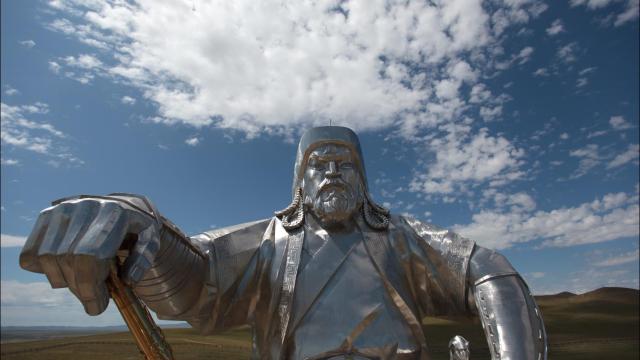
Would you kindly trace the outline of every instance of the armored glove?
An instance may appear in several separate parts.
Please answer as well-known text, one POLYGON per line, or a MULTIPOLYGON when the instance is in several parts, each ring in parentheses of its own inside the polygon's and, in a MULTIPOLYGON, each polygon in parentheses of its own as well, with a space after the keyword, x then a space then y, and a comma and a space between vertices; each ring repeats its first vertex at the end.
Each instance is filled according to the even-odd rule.
POLYGON ((124 260, 119 277, 133 287, 137 295, 153 309, 169 315, 180 313, 195 301, 203 281, 204 257, 174 225, 160 215, 155 208, 145 197, 128 194, 112 194, 108 196, 80 196, 58 200, 50 207, 42 211, 20 255, 20 266, 27 270, 45 274, 54 289, 66 287, 80 300, 88 314, 97 315, 103 312, 108 304, 109 296, 105 281, 108 276, 113 261, 119 256, 124 260), (174 296, 186 286, 194 287, 189 292, 192 298, 187 299, 174 296))

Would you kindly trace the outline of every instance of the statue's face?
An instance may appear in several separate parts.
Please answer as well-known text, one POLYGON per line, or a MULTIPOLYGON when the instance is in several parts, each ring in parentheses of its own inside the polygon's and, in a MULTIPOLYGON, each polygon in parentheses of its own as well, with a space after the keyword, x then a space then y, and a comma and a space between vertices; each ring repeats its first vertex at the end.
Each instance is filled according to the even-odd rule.
POLYGON ((303 178, 304 203, 306 208, 313 213, 323 226, 330 226, 343 223, 353 217, 362 203, 362 181, 351 151, 343 146, 332 144, 326 144, 317 148, 309 155, 303 178))

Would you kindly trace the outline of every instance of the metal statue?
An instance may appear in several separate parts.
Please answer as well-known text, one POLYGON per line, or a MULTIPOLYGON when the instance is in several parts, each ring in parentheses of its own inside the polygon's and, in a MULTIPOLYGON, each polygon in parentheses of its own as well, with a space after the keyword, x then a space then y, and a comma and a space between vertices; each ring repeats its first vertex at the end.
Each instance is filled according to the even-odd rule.
POLYGON ((456 335, 450 340, 449 344, 449 348, 450 360, 469 360, 470 356, 469 342, 462 336, 456 335))
POLYGON ((24 269, 45 274, 54 288, 68 287, 92 316, 102 313, 108 304, 109 294, 105 280, 117 254, 123 254, 120 275, 136 296, 162 319, 185 320, 204 334, 250 323, 253 330, 253 359, 429 359, 428 333, 423 331, 421 319, 425 316, 479 314, 493 359, 546 359, 546 336, 541 315, 525 282, 503 256, 455 233, 408 217, 394 215, 373 201, 368 190, 364 160, 356 134, 348 128, 330 126, 310 129, 301 138, 295 164, 291 204, 272 218, 210 231, 188 238, 143 196, 119 193, 106 196, 79 196, 60 200, 53 206, 42 211, 20 255, 20 264, 24 269))

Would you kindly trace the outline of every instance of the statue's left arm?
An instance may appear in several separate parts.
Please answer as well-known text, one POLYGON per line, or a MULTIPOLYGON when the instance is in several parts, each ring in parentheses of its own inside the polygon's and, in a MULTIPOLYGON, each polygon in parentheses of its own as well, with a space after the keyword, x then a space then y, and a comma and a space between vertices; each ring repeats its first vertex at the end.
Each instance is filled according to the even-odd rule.
POLYGON ((469 260, 468 276, 470 288, 468 302, 471 310, 477 313, 481 320, 487 340, 493 359, 505 359, 542 360, 547 358, 547 340, 542 315, 526 283, 504 256, 494 251, 476 245, 469 260))
POLYGON ((480 317, 493 359, 528 360, 545 360, 547 355, 547 340, 541 313, 528 287, 522 278, 503 255, 477 245, 472 241, 450 231, 409 218, 401 218, 395 223, 400 226, 407 225, 412 229, 406 243, 409 255, 407 258, 415 294, 423 314, 432 316, 476 314, 480 317))

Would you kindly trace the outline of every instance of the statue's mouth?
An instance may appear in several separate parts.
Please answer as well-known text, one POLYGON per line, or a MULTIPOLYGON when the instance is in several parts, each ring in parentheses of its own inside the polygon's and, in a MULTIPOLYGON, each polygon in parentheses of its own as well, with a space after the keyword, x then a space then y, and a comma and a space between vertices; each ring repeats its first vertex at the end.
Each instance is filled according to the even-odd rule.
POLYGON ((319 197, 322 193, 330 193, 334 194, 338 192, 351 190, 351 187, 346 183, 338 179, 325 179, 320 185, 317 193, 319 197))

